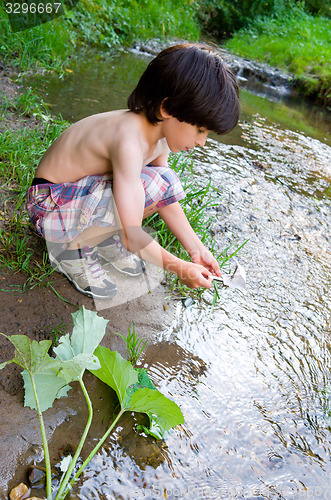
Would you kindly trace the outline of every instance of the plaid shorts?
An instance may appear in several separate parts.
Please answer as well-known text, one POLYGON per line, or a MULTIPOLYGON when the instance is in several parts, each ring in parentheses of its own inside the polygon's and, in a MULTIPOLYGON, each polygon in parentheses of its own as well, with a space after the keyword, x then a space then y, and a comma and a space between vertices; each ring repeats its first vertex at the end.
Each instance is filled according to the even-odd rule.
MULTIPOLYGON (((29 187, 27 194, 27 209, 31 220, 37 232, 48 241, 55 242, 70 242, 85 229, 91 226, 113 227, 116 225, 113 194, 112 193, 112 179, 110 175, 99 175, 87 176, 75 183, 47 184, 40 184, 29 187)), ((157 209, 166 206, 185 198, 185 193, 178 175, 169 167, 147 165, 142 169, 141 178, 145 193, 145 208, 157 203, 157 209)))

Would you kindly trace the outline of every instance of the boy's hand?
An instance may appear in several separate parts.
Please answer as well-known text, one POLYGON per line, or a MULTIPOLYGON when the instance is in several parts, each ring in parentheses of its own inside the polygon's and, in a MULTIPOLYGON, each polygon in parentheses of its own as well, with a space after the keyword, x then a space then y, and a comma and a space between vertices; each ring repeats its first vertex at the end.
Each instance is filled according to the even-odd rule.
POLYGON ((212 285, 212 280, 208 277, 212 274, 203 266, 195 263, 182 261, 179 272, 177 272, 177 277, 181 280, 183 284, 193 289, 203 287, 210 289, 212 285))
POLYGON ((209 274, 220 276, 222 275, 218 263, 210 251, 203 247, 203 249, 199 251, 197 251, 191 254, 192 261, 196 264, 200 264, 200 265, 205 267, 209 272, 209 274))

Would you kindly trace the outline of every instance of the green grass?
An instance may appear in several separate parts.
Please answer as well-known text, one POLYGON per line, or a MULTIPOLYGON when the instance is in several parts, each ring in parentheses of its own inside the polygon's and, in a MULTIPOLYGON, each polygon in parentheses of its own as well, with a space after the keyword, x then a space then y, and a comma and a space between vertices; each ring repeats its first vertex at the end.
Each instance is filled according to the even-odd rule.
POLYGON ((128 333, 127 337, 119 333, 114 333, 120 336, 125 341, 127 349, 127 360, 136 368, 141 355, 148 341, 147 339, 143 338, 139 339, 136 333, 134 323, 132 322, 130 327, 128 333))
POLYGON ((2 96, 0 109, 1 113, 0 124, 9 111, 26 117, 33 115, 39 119, 39 125, 35 128, 31 129, 27 127, 13 131, 8 128, 0 134, 0 149, 1 153, 0 170, 0 176, 2 188, 2 199, 6 199, 2 209, 2 222, 0 232, 0 269, 15 272, 25 272, 26 279, 23 289, 29 289, 38 286, 53 286, 53 270, 48 262, 46 246, 42 240, 34 235, 24 205, 27 188, 31 185, 35 169, 41 157, 49 146, 55 139, 69 124, 60 117, 51 117, 44 103, 29 90, 23 92, 14 102, 2 96))
POLYGON ((53 21, 51 26, 49 23, 24 31, 13 33, 7 15, 0 6, 0 31, 1 35, 0 44, 0 58, 6 62, 25 70, 32 67, 40 67, 49 70, 58 70, 62 69, 63 64, 72 52, 75 41, 75 36, 74 32, 70 33, 68 29, 65 29, 66 23, 61 17, 53 21))
POLYGON ((299 6, 269 18, 261 17, 252 22, 249 28, 243 29, 236 33, 225 45, 230 51, 245 57, 264 62, 288 71, 294 74, 297 80, 296 84, 304 94, 316 97, 326 106, 331 106, 331 20, 323 17, 315 17, 306 13, 299 6))
POLYGON ((62 71, 78 45, 94 45, 108 50, 119 44, 127 46, 138 40, 144 40, 151 38, 181 37, 185 39, 195 40, 199 38, 200 32, 190 0, 166 0, 162 2, 150 0, 81 0, 76 7, 57 19, 40 26, 16 33, 12 32, 7 15, 0 6, 0 58, 24 70, 30 69, 36 66, 50 70, 62 71))
POLYGON ((61 116, 53 117, 49 114, 47 107, 40 98, 35 95, 31 89, 27 89, 13 101, 2 95, 0 110, 1 114, 0 121, 5 120, 7 111, 26 117, 35 116, 39 121, 39 125, 34 128, 24 127, 17 131, 11 131, 9 128, 0 134, 0 149, 1 153, 0 174, 3 184, 6 188, 10 198, 13 193, 18 205, 20 205, 33 178, 35 169, 41 157, 58 135, 69 126, 69 123, 63 120, 61 116))
POLYGON ((151 38, 179 37, 197 40, 201 33, 194 15, 195 12, 189 0, 165 0, 159 3, 152 0, 97 0, 93 2, 86 0, 80 0, 78 6, 70 14, 70 21, 76 32, 84 42, 111 47, 117 43, 129 45, 138 40, 145 40, 151 38))

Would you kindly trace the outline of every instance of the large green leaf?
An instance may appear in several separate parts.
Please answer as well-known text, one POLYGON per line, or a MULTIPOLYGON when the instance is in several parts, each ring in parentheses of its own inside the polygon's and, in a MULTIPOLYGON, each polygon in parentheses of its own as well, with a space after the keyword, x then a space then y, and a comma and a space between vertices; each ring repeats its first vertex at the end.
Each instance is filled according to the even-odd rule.
POLYGON ((66 396, 71 387, 67 385, 62 377, 58 375, 58 370, 54 370, 52 366, 52 361, 56 361, 51 358, 51 362, 48 367, 44 367, 43 371, 36 374, 30 375, 25 369, 22 373, 22 375, 24 382, 25 394, 24 401, 24 405, 33 409, 37 409, 31 382, 31 376, 33 377, 35 383, 41 411, 44 411, 52 406, 55 399, 64 396, 66 396))
MULTIPOLYGON (((51 345, 51 340, 45 340, 40 342, 32 341, 24 335, 15 335, 6 338, 13 343, 15 350, 15 356, 12 361, 24 368, 22 375, 24 380, 25 394, 25 405, 36 409, 36 404, 32 384, 34 380, 41 410, 43 411, 52 406, 54 399, 66 395, 70 388, 69 383, 82 377, 85 369, 98 369, 100 365, 98 359, 92 354, 105 334, 106 325, 108 321, 97 316, 96 312, 86 310, 83 306, 79 311, 73 314, 74 327, 71 339, 68 334, 61 338, 59 346, 53 350, 57 355, 56 359, 51 358, 47 353, 51 345)), ((0 369, 9 363, 9 362, 1 364, 0 369)))
POLYGON ((74 325, 73 331, 70 339, 68 334, 60 338, 59 346, 53 349, 58 358, 64 361, 69 360, 78 355, 84 353, 89 354, 93 354, 95 350, 99 345, 104 336, 106 327, 108 321, 98 316, 96 312, 87 310, 83 307, 76 312, 72 314, 74 325))
POLYGON ((138 374, 138 381, 127 389, 123 405, 123 407, 125 407, 130 404, 129 403, 132 396, 134 392, 141 388, 147 388, 156 390, 156 388, 154 384, 151 380, 146 369, 140 368, 139 369, 135 368, 138 374))
POLYGON ((163 438, 165 432, 170 429, 184 422, 183 414, 177 404, 166 397, 156 389, 142 388, 134 392, 130 400, 128 410, 138 412, 146 413, 150 420, 150 428, 144 430, 158 438, 163 438))
POLYGON ((12 361, 31 373, 37 373, 42 370, 45 363, 48 364, 48 359, 49 357, 47 353, 51 345, 51 340, 45 340, 38 343, 37 341, 31 341, 26 335, 13 335, 6 338, 15 346, 15 356, 12 361))
POLYGON ((138 373, 133 367, 131 363, 126 360, 116 351, 111 351, 107 348, 100 346, 95 350, 95 354, 99 360, 101 367, 99 370, 92 370, 90 371, 115 391, 123 409, 123 403, 127 389, 138 381, 138 373))
POLYGON ((184 423, 184 419, 181 410, 174 402, 167 398, 157 390, 147 374, 146 370, 135 370, 130 362, 126 361, 118 352, 110 350, 104 347, 98 347, 95 352, 101 364, 101 369, 96 371, 91 370, 98 378, 115 390, 120 401, 122 410, 146 413, 150 420, 150 426, 148 429, 144 428, 145 432, 150 434, 159 439, 163 437, 165 432, 180 423, 184 423))
POLYGON ((30 407, 36 410, 36 404, 31 379, 34 380, 41 410, 41 412, 52 406, 54 399, 66 395, 70 388, 66 383, 63 377, 59 376, 60 374, 58 363, 47 354, 51 344, 51 340, 45 340, 40 342, 32 341, 24 335, 14 335, 8 338, 15 347, 15 356, 12 361, 25 369, 22 373, 25 389, 25 405, 30 407))
POLYGON ((56 355, 56 360, 62 362, 59 367, 60 375, 69 383, 75 380, 79 380, 83 376, 85 369, 97 370, 101 367, 97 357, 92 354, 103 338, 108 321, 98 316, 96 312, 87 310, 83 306, 76 313, 72 314, 74 325, 73 332, 71 337, 67 334, 61 337, 59 345, 53 350, 56 355))
POLYGON ((65 361, 55 358, 53 366, 52 364, 53 369, 57 371, 57 374, 63 378, 67 384, 71 383, 72 381, 76 381, 80 380, 85 370, 85 369, 92 370, 97 370, 101 367, 98 359, 95 355, 84 353, 82 353, 75 356, 71 359, 65 361))

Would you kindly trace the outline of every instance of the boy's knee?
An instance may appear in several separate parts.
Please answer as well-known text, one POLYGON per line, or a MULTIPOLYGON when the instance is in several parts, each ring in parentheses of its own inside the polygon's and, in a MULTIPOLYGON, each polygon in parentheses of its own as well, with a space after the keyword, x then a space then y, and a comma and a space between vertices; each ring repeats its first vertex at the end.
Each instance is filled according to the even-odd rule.
POLYGON ((155 204, 161 207, 168 203, 166 200, 173 200, 169 202, 180 201, 185 195, 181 182, 176 172, 175 172, 169 167, 157 166, 159 167, 147 166, 142 169, 141 177, 145 192, 145 209, 155 204))

